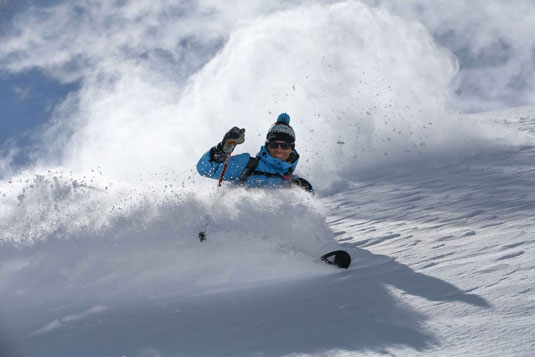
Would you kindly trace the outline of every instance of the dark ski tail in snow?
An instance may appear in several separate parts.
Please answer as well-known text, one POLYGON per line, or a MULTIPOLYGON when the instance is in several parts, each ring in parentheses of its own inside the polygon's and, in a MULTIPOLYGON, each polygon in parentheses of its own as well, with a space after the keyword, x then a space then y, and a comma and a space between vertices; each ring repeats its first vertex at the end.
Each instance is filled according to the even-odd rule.
POLYGON ((327 264, 334 265, 339 268, 346 269, 350 266, 351 262, 351 256, 346 251, 340 250, 336 250, 323 255, 320 260, 327 263, 327 264))

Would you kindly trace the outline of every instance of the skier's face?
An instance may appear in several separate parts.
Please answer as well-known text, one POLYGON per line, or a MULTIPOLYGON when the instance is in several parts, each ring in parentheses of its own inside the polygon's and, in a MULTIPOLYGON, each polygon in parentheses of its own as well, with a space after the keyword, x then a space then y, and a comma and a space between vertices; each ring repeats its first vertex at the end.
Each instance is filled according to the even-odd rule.
POLYGON ((267 148, 270 155, 275 158, 285 161, 288 159, 293 150, 291 146, 288 147, 288 145, 286 142, 282 141, 274 141, 269 144, 267 148), (289 148, 285 149, 283 147, 287 147, 289 148))

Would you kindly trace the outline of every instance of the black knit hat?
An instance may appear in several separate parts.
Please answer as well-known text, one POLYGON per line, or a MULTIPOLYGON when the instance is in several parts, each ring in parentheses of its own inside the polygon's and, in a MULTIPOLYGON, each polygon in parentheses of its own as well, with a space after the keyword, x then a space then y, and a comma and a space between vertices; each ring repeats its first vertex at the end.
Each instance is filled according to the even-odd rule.
POLYGON ((286 113, 281 113, 278 117, 276 123, 272 125, 267 134, 266 138, 266 142, 275 141, 283 141, 291 144, 295 144, 295 133, 292 127, 289 125, 290 121, 290 116, 286 113))

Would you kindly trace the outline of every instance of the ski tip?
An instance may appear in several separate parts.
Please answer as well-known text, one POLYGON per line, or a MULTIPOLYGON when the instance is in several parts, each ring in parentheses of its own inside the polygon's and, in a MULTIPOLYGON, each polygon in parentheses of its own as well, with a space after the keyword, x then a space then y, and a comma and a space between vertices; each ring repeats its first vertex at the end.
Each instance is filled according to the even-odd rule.
POLYGON ((344 269, 348 269, 351 263, 351 258, 350 254, 345 251, 341 250, 336 250, 338 251, 333 251, 325 254, 321 257, 321 261, 322 261, 328 264, 333 265, 339 268, 344 269))

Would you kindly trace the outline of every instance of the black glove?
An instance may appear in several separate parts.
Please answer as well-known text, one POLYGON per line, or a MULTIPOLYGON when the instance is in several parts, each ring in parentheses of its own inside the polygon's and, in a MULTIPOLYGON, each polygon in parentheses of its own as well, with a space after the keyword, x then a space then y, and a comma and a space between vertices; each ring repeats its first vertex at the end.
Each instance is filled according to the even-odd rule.
POLYGON ((232 151, 235 145, 241 144, 244 142, 245 138, 245 129, 243 128, 241 129, 237 127, 234 127, 231 129, 225 134, 221 143, 222 144, 222 148, 225 153, 228 153, 232 151), (232 144, 234 141, 234 145, 232 144))
POLYGON ((210 157, 212 161, 219 163, 225 161, 227 154, 234 149, 233 141, 235 145, 243 143, 245 139, 245 129, 241 129, 237 127, 232 127, 224 136, 222 141, 218 145, 211 148, 210 153, 210 157))
POLYGON ((309 192, 313 192, 313 188, 311 184, 306 180, 302 178, 295 178, 297 179, 292 179, 290 183, 291 186, 297 186, 304 189, 309 192))

